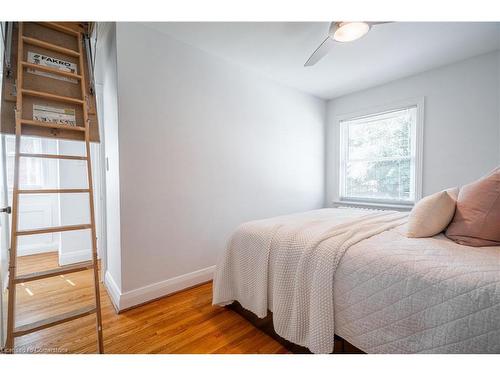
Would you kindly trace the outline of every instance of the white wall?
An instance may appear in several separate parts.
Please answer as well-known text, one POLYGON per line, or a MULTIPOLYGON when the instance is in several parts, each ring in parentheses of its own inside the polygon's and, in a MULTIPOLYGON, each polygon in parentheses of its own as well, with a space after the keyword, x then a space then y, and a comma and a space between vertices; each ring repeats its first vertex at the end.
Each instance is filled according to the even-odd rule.
MULTIPOLYGON (((59 264, 63 265, 90 260, 92 256, 91 230, 86 230, 62 232, 59 235, 59 264)), ((90 209, 88 193, 73 193, 71 194, 60 194, 59 199, 60 225, 90 224, 90 209)), ((59 160, 59 189, 87 189, 88 185, 86 161, 59 160)), ((96 225, 98 257, 101 258, 102 247, 106 245, 100 241, 102 234, 100 217, 102 193, 100 188, 101 170, 99 162, 99 145, 92 142, 91 149, 95 219, 96 225)), ((84 142, 67 141, 59 140, 58 145, 58 154, 83 156, 87 155, 84 142)))
POLYGON ((334 170, 337 166, 337 154, 334 128, 336 116, 411 98, 424 97, 425 101, 423 161, 423 196, 427 195, 445 188, 469 183, 496 167, 499 162, 500 128, 499 102, 499 54, 494 52, 379 86, 328 101, 327 111, 326 154, 326 169, 327 183, 325 204, 330 205, 338 188, 334 170))
MULTIPOLYGON (((126 300, 123 305, 139 303, 142 299, 155 297, 211 275, 212 267, 223 250, 228 237, 239 223, 250 220, 322 207, 324 196, 324 126, 325 102, 270 81, 232 64, 168 37, 141 24, 118 23, 116 27, 118 68, 119 158, 122 280, 121 285, 126 300)), ((110 160, 110 170, 117 170, 119 162, 110 160)))
MULTIPOLYGON (((91 239, 90 230, 60 232, 59 264, 64 265, 91 259, 91 239)), ((88 194, 84 193, 77 194, 61 194, 59 198, 60 200, 60 225, 68 225, 85 224, 90 223, 88 194)), ((87 173, 85 161, 73 161, 59 160, 59 187, 63 189, 72 189, 87 188, 87 173)), ((80 142, 60 141, 58 153, 68 155, 85 155, 85 149, 84 144, 80 142)))
POLYGON ((121 275, 122 274, 120 220, 120 191, 119 168, 118 121, 118 93, 116 43, 116 31, 114 23, 98 23, 98 38, 96 58, 95 77, 98 95, 97 102, 101 125, 104 125, 105 131, 100 133, 101 139, 105 146, 105 157, 110 168, 106 168, 105 185, 106 207, 102 207, 107 211, 105 217, 106 235, 106 284, 110 293, 114 296, 113 300, 115 304, 122 288, 121 275))

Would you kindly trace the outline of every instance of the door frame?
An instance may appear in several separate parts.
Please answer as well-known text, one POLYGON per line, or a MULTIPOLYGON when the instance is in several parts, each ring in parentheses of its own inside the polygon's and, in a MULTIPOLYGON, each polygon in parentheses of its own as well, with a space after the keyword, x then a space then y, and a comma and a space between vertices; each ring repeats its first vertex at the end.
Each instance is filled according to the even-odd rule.
POLYGON ((107 270, 107 232, 106 209, 106 166, 105 147, 104 136, 105 138, 103 119, 103 85, 95 83, 95 91, 98 123, 99 127, 100 141, 95 147, 94 157, 92 159, 92 164, 95 186, 95 190, 99 192, 98 200, 96 198, 98 217, 95 219, 99 221, 98 234, 98 252, 101 262, 100 273, 101 281, 104 282, 105 274, 107 270))

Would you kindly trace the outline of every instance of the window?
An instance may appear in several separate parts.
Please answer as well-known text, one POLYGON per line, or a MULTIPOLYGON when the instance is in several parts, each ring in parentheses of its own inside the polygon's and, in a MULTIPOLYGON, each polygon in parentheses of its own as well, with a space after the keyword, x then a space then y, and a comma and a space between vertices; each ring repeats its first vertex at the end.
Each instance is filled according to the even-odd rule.
POLYGON ((379 203, 405 205, 412 205, 420 196, 420 167, 418 147, 420 143, 418 127, 419 105, 412 105, 401 108, 355 117, 347 118, 340 121, 340 200, 364 203, 379 203))
MULTIPOLYGON (((20 188, 42 188, 44 185, 44 167, 43 160, 36 158, 21 158, 19 181, 20 188)), ((7 175, 7 183, 10 191, 13 187, 14 175, 15 143, 15 136, 6 136, 7 175)), ((41 138, 35 138, 23 137, 21 143, 21 148, 22 152, 31 153, 43 153, 42 142, 41 138)))

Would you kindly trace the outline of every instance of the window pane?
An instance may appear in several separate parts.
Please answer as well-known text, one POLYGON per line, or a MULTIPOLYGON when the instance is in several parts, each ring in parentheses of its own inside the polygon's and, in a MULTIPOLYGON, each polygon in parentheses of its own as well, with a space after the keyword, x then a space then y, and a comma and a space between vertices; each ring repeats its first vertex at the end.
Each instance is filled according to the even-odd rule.
POLYGON ((347 156, 349 160, 365 160, 392 157, 409 157, 411 152, 411 129, 415 114, 415 108, 411 108, 406 110, 398 111, 387 114, 373 116, 347 123, 348 127, 348 145, 347 156))
MULTIPOLYGON (((19 188, 34 187, 42 187, 44 183, 43 175, 43 160, 38 158, 20 158, 19 179, 19 188)), ((15 136, 6 136, 7 172, 7 181, 9 189, 13 189, 15 158, 15 136)), ((42 144, 42 140, 38 138, 22 137, 20 146, 21 152, 32 153, 43 153, 42 144)))
POLYGON ((411 176, 410 159, 401 159, 397 160, 391 160, 371 162, 349 162, 347 165, 346 177, 345 181, 346 187, 346 196, 350 198, 380 199, 387 200, 398 200, 409 201, 413 200, 411 193, 411 176))
POLYGON ((411 107, 405 109, 376 114, 342 122, 342 134, 341 157, 342 161, 341 176, 342 185, 341 190, 341 197, 354 200, 373 200, 397 202, 412 202, 415 198, 415 192, 415 141, 413 137, 415 133, 417 108, 411 107))

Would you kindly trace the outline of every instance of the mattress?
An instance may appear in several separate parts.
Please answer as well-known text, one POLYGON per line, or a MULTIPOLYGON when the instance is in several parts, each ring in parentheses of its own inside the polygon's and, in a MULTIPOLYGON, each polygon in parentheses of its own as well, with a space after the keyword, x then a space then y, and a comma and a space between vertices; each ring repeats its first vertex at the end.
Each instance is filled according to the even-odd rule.
POLYGON ((335 333, 367 353, 500 353, 500 247, 490 247, 476 248, 459 245, 441 235, 430 238, 407 238, 404 234, 405 227, 401 226, 364 240, 350 247, 341 260, 334 277, 333 289, 335 316, 335 333))

